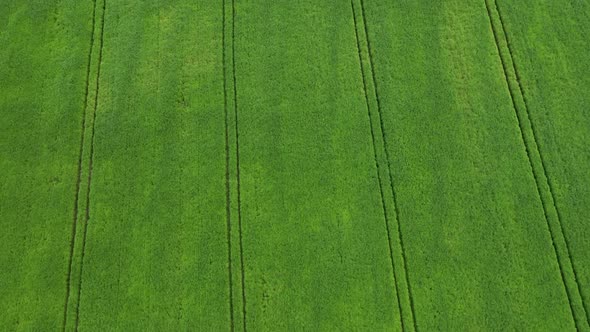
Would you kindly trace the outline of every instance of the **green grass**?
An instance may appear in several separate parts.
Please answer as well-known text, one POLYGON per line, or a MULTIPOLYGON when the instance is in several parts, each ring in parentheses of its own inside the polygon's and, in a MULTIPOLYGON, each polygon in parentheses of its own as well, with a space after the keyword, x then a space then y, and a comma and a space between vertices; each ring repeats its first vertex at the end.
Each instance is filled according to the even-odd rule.
POLYGON ((246 311, 249 327, 254 330, 286 329, 295 326, 311 330, 376 329, 399 328, 399 313, 380 196, 353 24, 351 8, 335 2, 319 3, 315 1, 279 1, 270 6, 265 3, 241 3, 237 5, 235 45, 241 176, 241 191, 245 276, 246 311))
POLYGON ((508 1, 498 1, 498 8, 503 17, 510 47, 532 123, 548 180, 547 190, 551 190, 551 198, 556 208, 556 230, 563 233, 562 256, 564 261, 572 261, 574 277, 579 284, 572 283, 571 293, 583 299, 583 309, 578 301, 577 318, 579 324, 587 329, 590 311, 590 225, 587 221, 590 202, 590 171, 590 152, 587 147, 590 140, 590 120, 587 110, 590 103, 590 59, 587 55, 590 50, 590 43, 588 39, 590 6, 582 2, 569 2, 565 3, 545 1, 514 4, 508 1))
POLYGON ((0 10, 0 308, 0 330, 59 330, 364 331, 505 331, 590 331, 590 228, 587 217, 590 204, 590 122, 586 111, 590 102, 590 5, 580 1, 445 0, 440 2, 369 0, 336 1, 172 0, 6 1, 0 10))
POLYGON ((0 302, 0 328, 4 330, 56 330, 62 327, 76 185, 82 113, 84 103, 87 56, 91 26, 92 3, 64 0, 59 7, 50 2, 4 1, 0 13, 0 167, 0 302))
POLYGON ((398 193, 399 217, 408 257, 408 272, 413 292, 418 327, 428 330, 439 328, 447 330, 528 330, 573 328, 573 322, 543 212, 503 73, 484 2, 467 4, 462 1, 447 1, 435 5, 426 1, 390 5, 387 1, 365 1, 372 51, 393 181, 398 193))
POLYGON ((228 326, 229 309, 225 212, 225 157, 223 109, 223 83, 221 45, 221 5, 202 1, 177 1, 170 3, 144 1, 128 4, 108 1, 106 9, 103 51, 101 62, 95 131, 90 210, 81 287, 79 323, 81 329, 109 326, 115 329, 194 330, 203 325, 218 331, 228 326), (138 322, 134 317, 142 317, 150 313, 138 322))

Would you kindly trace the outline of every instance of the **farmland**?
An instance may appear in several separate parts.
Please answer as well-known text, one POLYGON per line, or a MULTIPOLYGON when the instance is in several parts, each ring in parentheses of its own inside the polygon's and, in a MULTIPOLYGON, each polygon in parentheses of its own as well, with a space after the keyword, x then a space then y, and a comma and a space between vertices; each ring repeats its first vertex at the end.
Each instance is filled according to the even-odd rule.
POLYGON ((590 3, 572 0, 387 1, 383 0, 259 0, 140 0, 29 1, 5 0, 0 12, 0 330, 44 330, 379 331, 590 331, 590 3))

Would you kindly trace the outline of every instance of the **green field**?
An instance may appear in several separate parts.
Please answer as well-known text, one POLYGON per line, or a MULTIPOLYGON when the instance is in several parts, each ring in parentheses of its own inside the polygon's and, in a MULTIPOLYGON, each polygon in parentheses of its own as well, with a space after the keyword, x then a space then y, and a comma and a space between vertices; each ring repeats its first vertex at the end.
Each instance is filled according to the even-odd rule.
POLYGON ((171 0, 53 0, 41 1, 4 0, 0 5, 0 331, 14 331, 590 331, 590 2, 579 0, 415 0, 171 0))

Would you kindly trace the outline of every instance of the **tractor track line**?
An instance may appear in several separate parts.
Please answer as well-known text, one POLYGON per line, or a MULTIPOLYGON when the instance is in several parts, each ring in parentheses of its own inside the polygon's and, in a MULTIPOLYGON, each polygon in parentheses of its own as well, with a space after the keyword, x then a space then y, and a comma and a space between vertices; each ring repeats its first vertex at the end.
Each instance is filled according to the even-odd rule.
POLYGON ((232 19, 231 32, 232 38, 231 42, 232 60, 232 67, 234 102, 235 130, 236 156, 236 165, 237 203, 238 225, 239 237, 240 259, 241 270, 242 302, 243 326, 244 332, 246 331, 246 296, 245 279, 244 262, 243 239, 241 208, 241 191, 240 164, 239 141, 239 126, 237 88, 235 46, 235 31, 236 11, 235 0, 232 0, 232 19))
POLYGON ((351 0, 352 13, 355 32, 357 50, 359 58, 360 68, 366 104, 372 142, 375 163, 380 193, 381 203, 387 233, 389 257, 390 259, 393 275, 393 280, 396 292, 398 308, 400 315, 400 320, 402 331, 405 331, 404 321, 402 313, 402 308, 400 298, 400 293, 398 283, 398 278, 396 274, 394 260, 392 250, 392 246, 390 233, 389 220, 386 207, 382 182, 380 171, 380 167, 377 156, 376 140, 375 137, 373 124, 370 112, 370 106, 365 75, 365 67, 364 69, 358 30, 358 25, 356 17, 356 10, 354 4, 354 0, 351 0))
POLYGON ((363 24, 368 50, 368 57, 370 62, 372 79, 374 85, 381 132, 385 154, 388 172, 393 199, 393 203, 397 221, 397 231, 398 239, 400 244, 404 270, 408 290, 408 294, 414 330, 418 331, 415 309, 411 284, 408 272, 407 261, 401 228, 400 213, 397 201, 397 194, 393 182, 393 176, 391 170, 390 159, 384 127, 380 97, 378 91, 378 85, 374 68, 375 66, 372 53, 372 49, 368 31, 368 26, 365 7, 364 0, 360 0, 363 24))
POLYGON ((92 55, 94 47, 94 36, 96 28, 96 11, 97 1, 95 0, 94 1, 92 16, 92 29, 87 63, 86 74, 85 94, 81 125, 81 130, 80 143, 75 192, 72 227, 70 242, 69 258, 66 283, 66 293, 64 307, 64 315, 63 319, 62 330, 65 331, 66 327, 68 307, 71 289, 71 276, 74 252, 76 240, 76 236, 78 217, 78 207, 82 173, 82 165, 85 136, 86 136, 86 116, 88 108, 89 83, 90 77, 90 71, 92 60, 92 55))
POLYGON ((88 183, 86 193, 86 205, 84 231, 82 241, 82 250, 80 266, 80 274, 78 286, 77 300, 75 320, 75 330, 77 331, 79 327, 79 315, 81 295, 82 279, 83 266, 84 262, 88 224, 90 217, 90 195, 92 178, 93 166, 94 152, 96 113, 97 113, 100 87, 100 78, 103 56, 104 36, 106 5, 107 0, 103 0, 103 9, 101 21, 100 47, 99 52, 96 83, 92 130, 90 145, 90 155, 88 173, 88 183))
POLYGON ((227 89, 227 79, 226 70, 227 66, 226 61, 226 51, 225 47, 226 41, 226 0, 222 0, 222 56, 223 78, 224 106, 225 136, 225 178, 226 200, 226 221, 228 256, 228 274, 229 282, 228 286, 229 296, 230 322, 230 329, 232 332, 235 330, 234 321, 233 287, 232 258, 231 229, 231 207, 230 184, 230 158, 229 135, 229 123, 228 104, 227 100, 228 96, 227 89))
POLYGON ((581 299, 586 317, 587 323, 590 323, 590 317, 588 313, 588 309, 583 297, 580 286, 578 282, 577 269, 576 271, 574 260, 571 256, 570 244, 562 224, 562 216, 555 197, 553 182, 548 173, 544 156, 541 152, 542 148, 537 137, 537 131, 536 126, 530 114, 528 100, 521 82, 521 76, 514 55, 509 37, 507 32, 505 26, 497 0, 494 0, 494 2, 505 38, 514 69, 517 83, 524 101, 527 117, 530 123, 534 141, 538 149, 542 167, 542 170, 545 176, 549 190, 552 199, 552 203, 556 211, 558 218, 558 224, 563 235, 566 246, 566 252, 571 264, 579 294, 581 299))
POLYGON ((497 0, 494 0, 494 2, 502 30, 513 66, 517 84, 525 106, 526 114, 531 126, 532 136, 538 150, 539 156, 541 161, 542 171, 546 179, 551 199, 551 203, 555 209, 557 214, 558 224, 563 235, 566 246, 566 253, 567 257, 571 263, 576 285, 578 290, 586 318, 587 323, 590 323, 590 317, 578 282, 577 269, 576 271, 574 260, 571 256, 570 244, 562 224, 562 218, 560 210, 556 202, 553 186, 553 183, 548 173, 544 156, 541 151, 542 149, 538 139, 537 130, 530 113, 528 100, 523 87, 520 73, 516 61, 508 33, 507 33, 503 18, 497 0))
MULTIPOLYGON (((533 164, 531 154, 531 150, 525 136, 522 121, 519 114, 514 94, 510 86, 510 80, 508 76, 508 66, 501 50, 499 37, 494 24, 490 7, 489 0, 484 0, 487 12, 499 57, 501 61, 504 76, 518 124, 519 129, 533 176, 535 181, 537 192, 543 208, 543 212, 547 227, 550 234, 552 246, 557 260, 563 285, 567 296, 571 314, 577 329, 578 324, 575 317, 572 300, 572 296, 566 282, 566 278, 563 269, 563 264, 559 254, 555 240, 555 234, 549 221, 547 209, 547 203, 543 198, 539 176, 533 164)), ((569 248, 561 223, 561 217, 554 200, 555 200, 551 187, 549 178, 546 173, 545 166, 536 137, 536 132, 532 123, 528 109, 528 104, 523 92, 518 72, 517 72, 513 54, 510 48, 507 35, 501 15, 496 3, 495 2, 496 9, 504 35, 515 73, 518 86, 525 105, 525 110, 530 124, 534 142, 537 146, 543 172, 547 181, 551 197, 553 201, 553 205, 556 210, 560 227, 565 240, 568 258, 572 264, 572 269, 574 273, 574 277, 577 278, 571 257, 569 253, 569 248)), ((576 284, 579 291, 579 285, 576 279, 576 284)))

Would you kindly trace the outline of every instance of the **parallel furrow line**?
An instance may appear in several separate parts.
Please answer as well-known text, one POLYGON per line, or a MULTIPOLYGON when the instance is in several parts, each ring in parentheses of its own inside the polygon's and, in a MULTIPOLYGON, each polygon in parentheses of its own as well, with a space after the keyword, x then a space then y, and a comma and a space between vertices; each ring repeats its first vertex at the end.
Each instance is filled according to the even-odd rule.
POLYGON ((517 87, 524 104, 524 110, 531 128, 533 145, 532 149, 524 133, 525 129, 516 101, 516 97, 511 86, 508 72, 509 68, 500 46, 500 37, 493 20, 490 0, 484 0, 491 28, 503 69, 504 76, 518 123, 519 129, 533 176, 535 180, 537 192, 543 208, 544 216, 550 236, 556 259, 559 267, 563 285, 566 292, 571 313, 575 322, 574 306, 572 300, 572 295, 567 283, 563 265, 563 259, 560 254, 556 242, 556 232, 551 225, 548 215, 549 205, 553 206, 557 215, 557 222, 563 235, 566 246, 566 251, 567 259, 571 263, 575 281, 578 291, 581 293, 574 264, 570 254, 569 244, 561 222, 561 214, 555 202, 555 197, 550 178, 547 173, 544 158, 541 152, 534 123, 531 118, 527 99, 522 86, 520 77, 508 36, 497 2, 494 0, 494 5, 498 15, 499 21, 506 44, 516 79, 517 87), (539 156, 542 175, 547 181, 551 202, 547 203, 542 193, 541 184, 541 177, 533 163, 532 150, 536 147, 539 156))
POLYGON ((84 229, 82 241, 82 251, 80 264, 79 279, 75 320, 75 329, 78 330, 79 324, 79 316, 81 293, 82 281, 83 277, 82 276, 87 239, 88 225, 90 218, 90 195, 92 180, 95 139, 95 133, 96 117, 98 106, 100 86, 100 78, 103 56, 105 23, 106 7, 106 0, 103 0, 102 16, 101 21, 100 45, 98 62, 94 106, 93 113, 92 132, 90 144, 90 155, 88 173, 88 183, 86 193, 86 205, 84 229))
POLYGON ((222 0, 222 53, 223 81, 224 103, 225 138, 225 176, 226 198, 226 220, 228 255, 229 301, 230 315, 230 328, 232 332, 235 330, 234 321, 233 287, 232 257, 231 228, 231 211, 230 178, 230 153, 229 130, 229 123, 227 83, 227 76, 226 72, 227 68, 226 57, 226 6, 226 0, 222 0))
MULTIPOLYGON (((494 2, 498 15, 507 46, 512 62, 517 84, 524 103, 527 117, 531 126, 532 136, 539 153, 543 173, 546 179, 551 199, 553 205, 556 211, 558 218, 558 224, 563 235, 566 246, 566 253, 571 264, 578 290, 581 296, 581 290, 578 282, 577 271, 575 267, 575 263, 571 255, 571 251, 569 241, 563 227, 562 220, 563 219, 555 197, 552 179, 549 175, 546 165, 545 159, 542 153, 542 148, 538 139, 536 126, 531 116, 528 99, 521 82, 521 77, 512 48, 512 45, 504 23, 500 8, 496 0, 494 2)), ((586 317, 587 323, 590 323, 590 318, 588 315, 588 309, 582 296, 581 299, 586 317)))
POLYGON ((381 99, 379 95, 378 83, 376 78, 375 67, 372 51, 371 43, 368 30, 368 24, 365 7, 364 0, 360 0, 361 6, 361 10, 363 21, 363 25, 368 51, 368 56, 370 63, 372 80, 374 87, 377 104, 377 108, 386 161, 389 180, 393 198, 393 203, 397 221, 397 235, 400 245, 404 271, 406 279, 413 325, 415 330, 418 332, 416 315, 414 305, 413 295, 407 265, 407 260, 401 227, 400 214, 399 208, 397 202, 397 195, 394 184, 393 176, 391 171, 390 158, 383 120, 381 103, 381 99))
POLYGON ((240 165, 239 130, 238 102, 237 89, 235 45, 236 6, 234 0, 232 0, 232 17, 231 32, 232 38, 231 42, 232 60, 232 68, 234 108, 235 125, 236 165, 237 202, 237 212, 239 237, 240 259, 241 270, 242 302, 243 328, 246 332, 247 321, 246 316, 246 299, 245 276, 244 251, 243 248, 243 234, 241 208, 241 188, 240 165))
POLYGON ((363 84, 363 88, 367 110, 368 119, 370 127, 374 157, 374 159, 380 192, 381 204, 385 221, 388 241, 389 255, 393 276, 397 299, 398 309, 400 313, 400 318, 402 330, 405 330, 404 325, 404 321, 402 313, 402 307, 400 299, 400 294, 393 256, 388 214, 385 202, 382 180, 381 176, 380 167, 378 160, 376 147, 377 143, 375 138, 373 122, 371 118, 370 105, 367 88, 367 85, 365 77, 365 71, 362 56, 358 30, 358 25, 356 17, 356 11, 354 3, 354 0, 351 0, 352 13, 354 25, 357 48, 359 59, 361 75, 363 84))
POLYGON ((71 288, 72 269, 75 245, 76 241, 76 235, 79 209, 78 206, 80 198, 80 190, 82 174, 82 162, 83 158, 84 144, 86 137, 86 116, 88 108, 89 84, 93 49, 94 47, 94 36, 96 28, 96 11, 97 1, 95 0, 93 5, 92 20, 92 28, 87 62, 85 92, 84 102, 81 125, 81 132, 77 173, 73 214, 72 228, 69 253, 69 257, 66 284, 66 293, 64 306, 63 329, 65 332, 67 317, 67 309, 70 298, 71 288))

